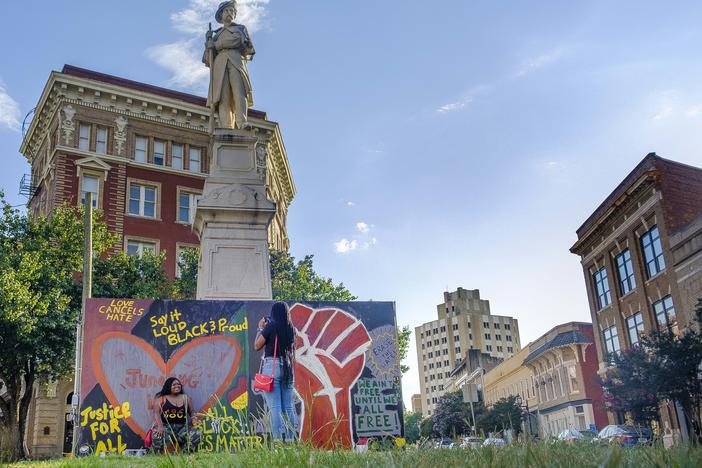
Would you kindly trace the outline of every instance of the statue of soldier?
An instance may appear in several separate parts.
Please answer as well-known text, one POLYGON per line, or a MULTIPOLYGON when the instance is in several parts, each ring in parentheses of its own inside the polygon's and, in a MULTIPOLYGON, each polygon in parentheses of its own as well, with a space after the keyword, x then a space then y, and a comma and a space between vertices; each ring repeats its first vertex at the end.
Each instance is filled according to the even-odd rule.
POLYGON ((221 128, 237 128, 241 129, 247 126, 247 108, 253 105, 252 88, 247 69, 247 61, 252 59, 255 52, 250 36, 245 26, 233 22, 236 17, 237 10, 235 1, 224 1, 219 6, 215 15, 216 21, 224 26, 214 31, 208 30, 206 37, 206 46, 202 61, 210 68, 210 85, 208 95, 208 105, 212 111, 212 115, 217 112, 221 128))

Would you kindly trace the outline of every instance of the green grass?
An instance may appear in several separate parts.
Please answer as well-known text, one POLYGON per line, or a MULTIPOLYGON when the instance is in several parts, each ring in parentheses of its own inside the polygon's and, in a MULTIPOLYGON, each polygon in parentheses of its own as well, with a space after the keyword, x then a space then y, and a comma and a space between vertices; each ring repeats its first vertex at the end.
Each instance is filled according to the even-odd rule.
POLYGON ((252 449, 235 454, 207 453, 188 455, 150 456, 138 458, 115 456, 100 458, 92 456, 73 460, 64 459, 39 462, 22 462, 9 466, 18 468, 35 467, 80 467, 145 466, 176 468, 198 466, 226 467, 317 466, 346 468, 351 467, 442 467, 561 467, 567 468, 582 467, 660 467, 689 468, 702 466, 702 448, 680 447, 668 450, 658 447, 625 448, 617 447, 602 447, 593 445, 541 444, 535 443, 502 447, 489 447, 477 449, 419 449, 412 447, 402 450, 379 451, 360 454, 349 451, 324 451, 301 447, 296 448, 252 449))

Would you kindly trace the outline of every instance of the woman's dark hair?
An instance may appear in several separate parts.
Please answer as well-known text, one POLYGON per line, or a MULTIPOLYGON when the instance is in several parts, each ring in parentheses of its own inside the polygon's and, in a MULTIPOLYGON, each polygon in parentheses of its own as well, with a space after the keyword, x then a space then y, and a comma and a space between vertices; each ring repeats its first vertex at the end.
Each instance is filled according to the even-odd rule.
POLYGON ((155 396, 157 398, 162 396, 166 396, 171 394, 171 388, 174 381, 178 381, 181 385, 181 393, 183 393, 182 390, 182 384, 178 378, 174 377, 170 377, 165 380, 165 381, 162 388, 155 396))
POLYGON ((271 334, 269 339, 275 340, 276 335, 278 339, 277 351, 283 363, 283 372, 282 381, 287 383, 291 381, 293 377, 293 371, 295 360, 295 331, 290 320, 288 308, 287 304, 283 302, 277 302, 273 304, 270 317, 271 319, 274 333, 271 334))

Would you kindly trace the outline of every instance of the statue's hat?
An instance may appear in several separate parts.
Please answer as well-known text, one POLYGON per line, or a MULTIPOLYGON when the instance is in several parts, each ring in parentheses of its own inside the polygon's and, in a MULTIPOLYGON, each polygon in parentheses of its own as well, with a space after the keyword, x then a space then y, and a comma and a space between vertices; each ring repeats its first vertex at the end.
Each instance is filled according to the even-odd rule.
POLYGON ((236 1, 232 0, 228 0, 230 1, 225 1, 221 3, 219 5, 215 14, 215 19, 218 23, 222 23, 222 16, 224 9, 228 7, 232 7, 236 10, 236 1))

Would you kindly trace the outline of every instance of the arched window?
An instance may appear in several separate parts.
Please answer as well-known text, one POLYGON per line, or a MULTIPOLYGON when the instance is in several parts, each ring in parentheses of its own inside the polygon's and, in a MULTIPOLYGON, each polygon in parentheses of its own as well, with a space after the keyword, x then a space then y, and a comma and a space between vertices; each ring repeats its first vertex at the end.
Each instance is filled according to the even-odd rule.
POLYGON ((66 402, 67 405, 73 404, 72 403, 73 392, 70 392, 67 397, 66 402))

